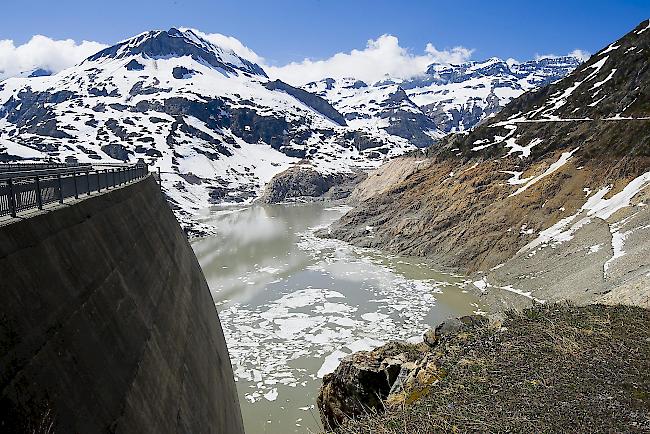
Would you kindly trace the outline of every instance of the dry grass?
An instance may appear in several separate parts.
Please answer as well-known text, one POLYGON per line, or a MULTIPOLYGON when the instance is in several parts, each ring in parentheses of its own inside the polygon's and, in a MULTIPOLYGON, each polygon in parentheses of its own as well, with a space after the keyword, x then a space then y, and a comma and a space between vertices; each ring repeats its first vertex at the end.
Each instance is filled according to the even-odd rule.
POLYGON ((360 420, 351 421, 338 430, 342 433, 524 432, 650 432, 650 311, 633 307, 593 305, 584 307, 554 305, 536 307, 520 313, 509 312, 502 328, 484 327, 476 329, 464 335, 444 338, 436 349, 439 365, 448 374, 415 404, 390 409, 380 415, 370 415, 360 420))

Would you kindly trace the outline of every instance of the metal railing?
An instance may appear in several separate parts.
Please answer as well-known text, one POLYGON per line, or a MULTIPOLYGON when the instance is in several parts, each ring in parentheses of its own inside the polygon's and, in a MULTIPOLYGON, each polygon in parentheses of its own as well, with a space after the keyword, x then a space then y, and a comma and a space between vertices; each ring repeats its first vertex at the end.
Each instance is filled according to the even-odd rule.
MULTIPOLYGON (((0 217, 9 215, 15 218, 18 212, 33 209, 42 209, 45 205, 56 202, 63 203, 66 198, 78 198, 84 195, 88 196, 95 192, 117 187, 145 177, 149 174, 147 165, 143 164, 130 165, 98 170, 89 166, 83 170, 79 170, 78 166, 62 166, 58 169, 48 168, 47 173, 43 174, 38 172, 30 173, 29 170, 17 172, 12 166, 11 176, 0 180, 0 217)), ((40 167, 31 170, 39 171, 44 168, 40 167)), ((5 169, 0 164, 0 170, 5 169)))
POLYGON ((68 169, 79 168, 92 169, 92 165, 89 163, 67 163, 45 162, 40 162, 36 163, 0 163, 0 168, 4 171, 22 171, 35 170, 58 169, 68 169))

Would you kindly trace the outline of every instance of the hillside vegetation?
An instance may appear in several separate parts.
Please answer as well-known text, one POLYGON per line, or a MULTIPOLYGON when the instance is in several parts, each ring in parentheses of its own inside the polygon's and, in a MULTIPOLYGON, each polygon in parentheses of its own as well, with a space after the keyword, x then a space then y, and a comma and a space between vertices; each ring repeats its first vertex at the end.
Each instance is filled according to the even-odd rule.
POLYGON ((502 324, 482 325, 442 337, 434 348, 422 355, 428 362, 427 371, 438 373, 432 383, 410 387, 386 400, 386 411, 349 421, 338 429, 339 433, 519 432, 649 432, 650 425, 650 310, 634 307, 594 305, 579 307, 564 305, 537 306, 520 312, 508 311, 502 324))

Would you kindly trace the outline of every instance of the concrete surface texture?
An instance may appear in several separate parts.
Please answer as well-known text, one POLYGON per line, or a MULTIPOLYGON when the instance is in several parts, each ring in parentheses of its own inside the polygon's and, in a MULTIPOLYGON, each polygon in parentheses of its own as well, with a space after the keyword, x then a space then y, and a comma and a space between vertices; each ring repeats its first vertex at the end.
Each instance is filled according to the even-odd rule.
POLYGON ((1 432, 158 433, 240 433, 244 431, 230 362, 220 323, 207 284, 192 250, 154 180, 150 177, 142 181, 81 202, 0 227, 0 428, 1 432))

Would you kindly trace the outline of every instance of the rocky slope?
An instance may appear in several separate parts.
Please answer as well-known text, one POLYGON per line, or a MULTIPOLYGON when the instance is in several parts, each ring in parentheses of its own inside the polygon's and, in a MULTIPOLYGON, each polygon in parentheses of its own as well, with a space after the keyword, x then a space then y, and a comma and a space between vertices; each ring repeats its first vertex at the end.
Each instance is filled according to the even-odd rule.
MULTIPOLYGON (((407 254, 428 256, 443 265, 490 274, 475 283, 485 293, 517 293, 526 302, 535 299, 575 298, 583 302, 602 299, 648 305, 648 294, 639 298, 631 288, 650 287, 650 244, 650 221, 647 208, 650 180, 650 65, 650 22, 644 21, 630 33, 597 53, 567 77, 538 91, 529 92, 514 100, 495 116, 471 132, 452 135, 427 150, 427 163, 390 189, 367 200, 331 228, 330 235, 364 246, 381 247, 407 254), (580 283, 586 294, 577 295, 570 283, 580 283)), ((411 157, 422 166, 421 157, 411 157)))

